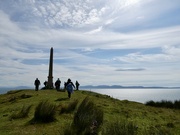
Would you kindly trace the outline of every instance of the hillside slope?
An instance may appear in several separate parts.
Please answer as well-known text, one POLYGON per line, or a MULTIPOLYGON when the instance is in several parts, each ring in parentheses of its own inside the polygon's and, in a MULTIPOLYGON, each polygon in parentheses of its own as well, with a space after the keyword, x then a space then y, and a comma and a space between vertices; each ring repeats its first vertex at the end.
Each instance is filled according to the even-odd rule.
POLYGON ((86 91, 76 91, 72 94, 72 98, 70 99, 67 98, 67 92, 58 92, 54 90, 42 90, 38 91, 30 90, 18 90, 16 91, 11 91, 6 94, 0 95, 0 135, 26 135, 24 134, 31 135, 64 135, 64 129, 68 126, 70 126, 73 120, 75 110, 74 112, 61 114, 59 113, 62 106, 68 105, 70 103, 76 100, 78 101, 78 105, 88 96, 91 101, 99 108, 103 110, 104 114, 103 124, 99 133, 102 134, 102 130, 108 127, 108 124, 118 120, 123 119, 133 122, 137 127, 137 134, 141 135, 150 130, 155 130, 161 129, 175 135, 180 135, 180 110, 167 109, 161 108, 148 107, 143 104, 135 102, 131 102, 126 100, 122 101, 120 100, 114 99, 106 95, 102 95, 97 93, 86 91), (53 104, 57 107, 56 114, 56 121, 48 123, 36 123, 30 124, 29 121, 31 121, 34 116, 35 109, 39 102, 46 100, 53 104), (28 117, 16 119, 13 119, 11 116, 14 114, 19 112, 24 106, 32 106, 28 115, 28 117))

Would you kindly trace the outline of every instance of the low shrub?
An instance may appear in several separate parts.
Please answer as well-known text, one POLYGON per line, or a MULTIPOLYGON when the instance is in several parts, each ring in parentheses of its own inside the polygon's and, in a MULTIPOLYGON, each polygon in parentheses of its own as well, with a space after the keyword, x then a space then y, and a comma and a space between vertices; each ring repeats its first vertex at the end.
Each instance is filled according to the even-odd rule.
POLYGON ((180 100, 175 100, 174 103, 174 108, 176 109, 180 109, 180 100))
POLYGON ((179 100, 173 101, 175 102, 163 100, 159 102, 160 101, 155 102, 151 100, 151 101, 146 102, 145 105, 156 107, 168 108, 175 109, 180 109, 180 100, 178 101, 179 100))
POLYGON ((65 105, 61 106, 60 114, 65 113, 70 113, 74 111, 78 103, 78 100, 74 100, 74 101, 70 103, 67 105, 65 105))
POLYGON ((16 102, 17 98, 18 97, 12 96, 10 97, 9 97, 8 101, 11 102, 16 102))
POLYGON ((51 122, 55 120, 56 108, 56 106, 55 105, 50 103, 46 100, 47 101, 42 101, 39 103, 35 109, 34 118, 33 117, 33 122, 41 122, 46 123, 51 122))
POLYGON ((111 135, 109 134, 116 135, 136 135, 137 133, 137 126, 132 122, 124 120, 117 120, 117 121, 110 123, 103 129, 103 135, 111 135))
POLYGON ((24 99, 32 97, 32 95, 29 95, 23 94, 19 97, 23 99, 24 99))
POLYGON ((32 106, 33 105, 28 105, 30 106, 23 106, 21 110, 17 113, 13 113, 10 117, 11 121, 13 119, 23 118, 28 117, 29 112, 32 106))

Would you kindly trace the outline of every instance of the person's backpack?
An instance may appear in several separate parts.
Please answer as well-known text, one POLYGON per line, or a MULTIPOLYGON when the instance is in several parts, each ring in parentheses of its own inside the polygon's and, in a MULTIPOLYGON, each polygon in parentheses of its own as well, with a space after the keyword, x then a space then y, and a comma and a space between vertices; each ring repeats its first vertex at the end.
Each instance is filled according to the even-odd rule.
POLYGON ((55 86, 59 85, 58 84, 57 80, 55 83, 55 86))

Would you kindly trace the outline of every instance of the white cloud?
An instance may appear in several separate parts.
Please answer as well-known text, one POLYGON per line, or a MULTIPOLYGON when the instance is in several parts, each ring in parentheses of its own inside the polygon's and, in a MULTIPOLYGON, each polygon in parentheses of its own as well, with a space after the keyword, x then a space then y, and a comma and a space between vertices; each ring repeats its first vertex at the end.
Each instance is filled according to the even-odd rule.
POLYGON ((117 18, 116 16, 116 18, 112 18, 107 20, 105 23, 105 25, 108 25, 114 22, 117 18))
POLYGON ((173 55, 179 58, 180 54, 180 44, 177 46, 167 46, 169 45, 163 46, 163 52, 170 55, 173 55))
POLYGON ((92 52, 93 50, 94 49, 87 47, 89 48, 85 48, 81 50, 84 52, 92 52))
POLYGON ((119 60, 124 62, 133 63, 141 62, 148 63, 157 63, 170 62, 170 63, 174 62, 178 62, 180 61, 179 57, 173 56, 174 55, 159 54, 140 54, 137 53, 133 54, 128 54, 127 56, 114 59, 117 60, 117 59, 119 60))
POLYGON ((98 28, 85 33, 86 34, 94 34, 98 32, 102 31, 103 27, 102 26, 98 27, 98 28))
MULTIPOLYGON (((20 2, 15 4, 11 11, 8 11, 3 8, 5 4, 1 5, 0 18, 0 42, 1 46, 0 55, 0 62, 1 78, 0 86, 4 86, 5 82, 9 81, 9 85, 33 85, 34 78, 38 77, 42 80, 48 79, 47 78, 49 51, 50 47, 54 47, 54 77, 62 77, 64 82, 69 76, 74 80, 79 80, 82 85, 91 84, 97 85, 100 84, 145 85, 152 85, 155 83, 161 85, 178 85, 179 76, 180 48, 180 42, 179 38, 180 32, 180 24, 159 28, 155 27, 150 29, 131 30, 123 33, 123 29, 131 29, 132 27, 157 17, 165 12, 171 11, 178 4, 170 4, 170 6, 166 11, 165 7, 168 7, 169 0, 164 2, 168 3, 161 6, 151 7, 156 3, 153 1, 138 1, 126 0, 120 1, 116 0, 112 2, 102 1, 95 2, 90 0, 82 1, 81 0, 68 2, 64 0, 60 2, 50 1, 34 1, 27 1, 30 4, 18 10, 20 2), (124 50, 124 54, 118 54, 115 50, 111 55, 115 52, 116 55, 111 57, 106 53, 102 54, 98 54, 97 49, 114 50, 120 49, 124 50), (153 53, 146 53, 138 50, 147 50, 154 48, 163 48, 159 52, 153 53), (34 60, 35 63, 28 62, 34 60), (48 62, 40 62, 44 60, 48 62), (152 6, 148 7, 149 3, 152 6), (122 72, 117 72, 117 70, 122 72)), ((9 1, 7 5, 11 6, 9 1)), ((149 25, 147 22, 143 25, 149 25)), ((23 1, 22 5, 27 2, 23 1)))

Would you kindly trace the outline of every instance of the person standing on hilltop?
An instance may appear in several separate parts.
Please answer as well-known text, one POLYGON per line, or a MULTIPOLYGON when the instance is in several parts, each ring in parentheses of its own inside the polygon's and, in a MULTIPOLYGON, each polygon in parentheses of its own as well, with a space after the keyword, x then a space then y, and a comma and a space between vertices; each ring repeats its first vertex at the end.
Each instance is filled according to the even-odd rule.
POLYGON ((76 84, 75 82, 76 86, 76 90, 79 90, 79 85, 80 85, 78 81, 76 79, 76 84))
POLYGON ((46 80, 44 83, 45 88, 47 88, 47 86, 48 82, 46 80))
POLYGON ((68 79, 67 83, 66 84, 66 88, 68 93, 68 97, 71 98, 71 93, 73 93, 73 90, 75 87, 73 83, 72 81, 71 83, 71 79, 68 79))
POLYGON ((34 83, 36 92, 37 90, 38 92, 39 88, 40 82, 37 77, 34 83))
POLYGON ((66 87, 67 82, 64 82, 64 89, 65 91, 66 87))
POLYGON ((57 91, 60 90, 60 86, 61 82, 59 78, 58 78, 56 82, 55 81, 55 86, 57 91))

